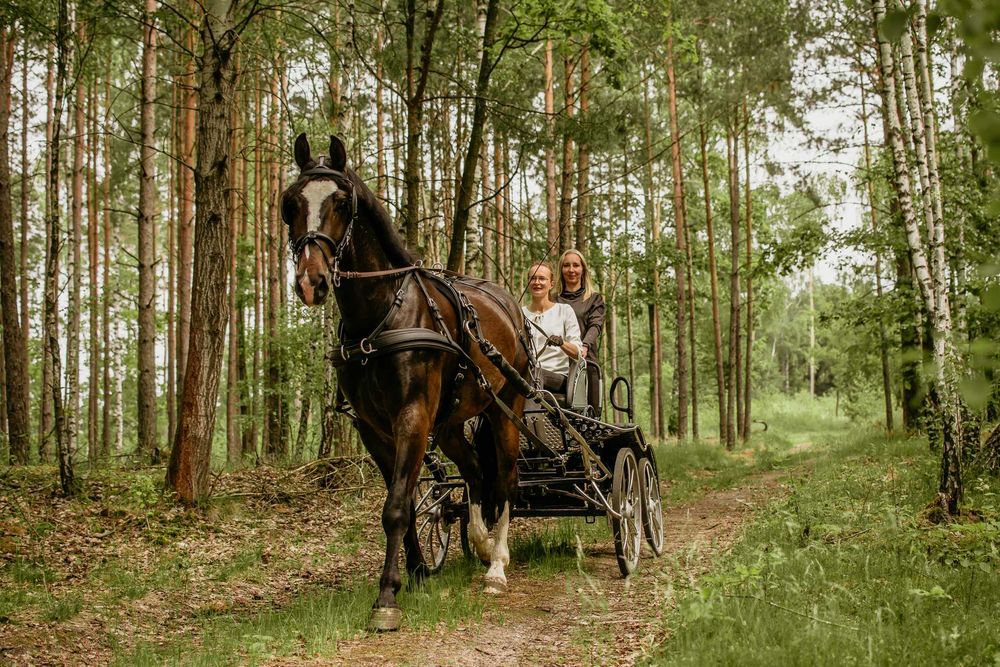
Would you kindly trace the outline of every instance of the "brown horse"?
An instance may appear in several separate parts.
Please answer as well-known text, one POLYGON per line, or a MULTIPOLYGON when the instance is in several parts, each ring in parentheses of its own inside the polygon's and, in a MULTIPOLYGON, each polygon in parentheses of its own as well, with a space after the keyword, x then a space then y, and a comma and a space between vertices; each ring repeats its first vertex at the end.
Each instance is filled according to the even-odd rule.
POLYGON ((426 574, 426 566, 417 537, 413 496, 430 439, 457 465, 469 488, 469 539, 478 556, 491 564, 485 578, 485 592, 500 593, 506 589, 505 568, 509 562, 507 535, 517 481, 518 433, 484 383, 520 417, 524 399, 468 338, 488 339, 523 377, 528 370, 528 356, 521 333, 524 327, 520 308, 508 293, 493 284, 469 278, 451 279, 417 266, 378 199, 347 165, 346 149, 340 139, 331 136, 329 155, 314 159, 304 133, 295 140, 294 154, 301 176, 282 194, 281 205, 296 264, 295 291, 306 305, 321 305, 332 290, 342 314, 341 337, 343 358, 338 366, 339 386, 357 415, 356 426, 363 442, 382 473, 388 492, 381 516, 387 545, 378 597, 373 606, 370 627, 379 630, 398 629, 401 614, 395 597, 400 588, 399 551, 403 546, 411 584, 426 574), (407 334, 415 331, 450 339, 465 355, 437 346, 409 346, 397 351, 373 350, 373 334, 407 334), (486 417, 473 444, 466 441, 462 424, 479 414, 486 417), (467 329, 470 313, 478 317, 477 326, 467 329), (496 526, 496 540, 490 538, 488 523, 496 526))

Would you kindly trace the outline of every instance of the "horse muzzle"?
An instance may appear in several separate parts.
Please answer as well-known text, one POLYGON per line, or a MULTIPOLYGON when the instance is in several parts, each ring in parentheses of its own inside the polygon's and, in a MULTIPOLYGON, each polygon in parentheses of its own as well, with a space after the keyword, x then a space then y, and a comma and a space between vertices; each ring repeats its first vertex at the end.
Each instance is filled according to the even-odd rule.
POLYGON ((296 274, 295 291, 303 303, 308 306, 317 306, 323 304, 329 293, 329 281, 326 275, 321 272, 304 271, 300 274, 296 274))

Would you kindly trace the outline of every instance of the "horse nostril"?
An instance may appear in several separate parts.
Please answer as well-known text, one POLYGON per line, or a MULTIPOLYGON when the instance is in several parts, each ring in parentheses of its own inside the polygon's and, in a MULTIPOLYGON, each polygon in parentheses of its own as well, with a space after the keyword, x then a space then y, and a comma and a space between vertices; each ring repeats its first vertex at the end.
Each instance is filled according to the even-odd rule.
POLYGON ((320 274, 317 279, 314 285, 314 289, 315 299, 317 303, 321 303, 325 298, 329 290, 328 283, 324 275, 320 274))

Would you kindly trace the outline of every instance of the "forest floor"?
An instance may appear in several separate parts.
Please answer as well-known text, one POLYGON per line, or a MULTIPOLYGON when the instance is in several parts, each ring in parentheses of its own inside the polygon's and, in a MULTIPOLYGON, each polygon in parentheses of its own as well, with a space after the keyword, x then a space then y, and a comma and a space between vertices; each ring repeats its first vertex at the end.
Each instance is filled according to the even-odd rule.
POLYGON ((780 472, 741 467, 744 474, 728 477, 709 470, 694 470, 682 504, 671 504, 671 485, 664 481, 666 552, 659 560, 645 552, 637 574, 625 581, 620 577, 606 521, 587 524, 582 520, 517 520, 512 527, 512 557, 507 594, 496 599, 481 593, 484 568, 461 555, 456 534, 445 570, 414 591, 403 591, 404 625, 400 632, 374 636, 363 631, 381 564, 384 540, 376 517, 384 495, 368 467, 353 465, 333 483, 349 491, 316 490, 316 467, 288 471, 262 467, 218 476, 213 502, 197 511, 182 510, 158 495, 160 470, 90 473, 84 497, 68 501, 57 495, 53 469, 39 468, 0 470, 0 663, 19 665, 119 664, 453 664, 631 664, 654 648, 669 630, 662 620, 678 589, 687 588, 720 551, 739 538, 744 521, 782 489, 780 472))

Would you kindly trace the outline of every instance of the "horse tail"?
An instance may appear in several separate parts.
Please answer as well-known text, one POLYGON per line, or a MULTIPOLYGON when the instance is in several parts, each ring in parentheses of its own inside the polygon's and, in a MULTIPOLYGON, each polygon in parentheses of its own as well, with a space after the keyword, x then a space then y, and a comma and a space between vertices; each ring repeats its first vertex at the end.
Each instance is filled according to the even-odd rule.
POLYGON ((495 444, 491 425, 489 419, 483 418, 476 432, 474 443, 482 476, 481 495, 481 511, 488 530, 490 530, 499 518, 496 500, 496 488, 498 467, 495 444))

